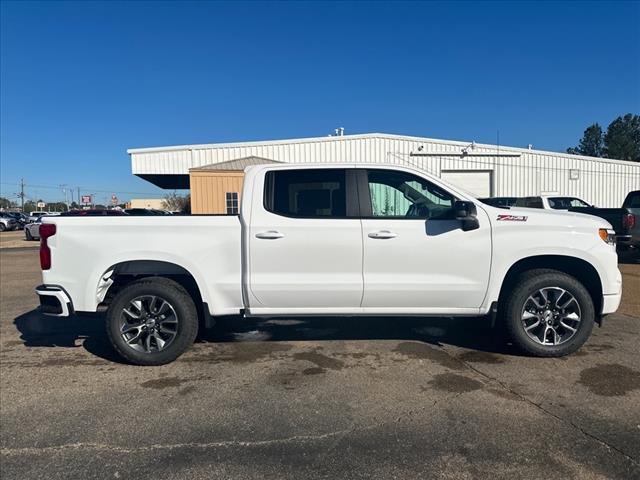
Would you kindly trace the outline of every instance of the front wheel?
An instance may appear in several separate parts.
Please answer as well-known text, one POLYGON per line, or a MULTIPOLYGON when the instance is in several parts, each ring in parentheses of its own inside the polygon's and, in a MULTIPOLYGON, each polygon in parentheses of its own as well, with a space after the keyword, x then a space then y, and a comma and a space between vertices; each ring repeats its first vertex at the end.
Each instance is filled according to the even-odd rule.
POLYGON ((25 236, 27 241, 32 241, 33 239, 33 237, 29 230, 30 229, 25 229, 25 236))
POLYGON ((582 283, 575 278, 563 272, 553 270, 539 269, 523 273, 517 280, 515 286, 504 303, 502 319, 509 338, 517 348, 526 354, 542 357, 560 357, 574 352, 582 346, 590 335, 595 321, 595 312, 592 298, 582 283))
POLYGON ((130 283, 117 293, 108 309, 106 317, 107 332, 112 345, 123 358, 136 365, 161 365, 172 362, 188 349, 195 339, 198 331, 198 319, 196 309, 191 297, 180 284, 165 278, 147 278, 130 283))

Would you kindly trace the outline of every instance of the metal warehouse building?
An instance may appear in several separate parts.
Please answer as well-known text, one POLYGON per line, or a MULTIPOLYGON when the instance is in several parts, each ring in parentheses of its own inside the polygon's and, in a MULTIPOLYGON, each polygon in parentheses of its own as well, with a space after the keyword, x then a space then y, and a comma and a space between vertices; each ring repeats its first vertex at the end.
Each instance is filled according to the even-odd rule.
POLYGON ((193 145, 132 149, 128 150, 132 164, 132 173, 162 188, 171 189, 192 189, 192 213, 235 213, 241 191, 244 168, 249 165, 272 162, 296 163, 335 162, 368 162, 413 165, 481 197, 492 196, 531 196, 545 194, 576 196, 600 207, 619 207, 629 191, 640 189, 640 163, 565 154, 561 153, 511 147, 387 134, 366 134, 237 143, 193 145))

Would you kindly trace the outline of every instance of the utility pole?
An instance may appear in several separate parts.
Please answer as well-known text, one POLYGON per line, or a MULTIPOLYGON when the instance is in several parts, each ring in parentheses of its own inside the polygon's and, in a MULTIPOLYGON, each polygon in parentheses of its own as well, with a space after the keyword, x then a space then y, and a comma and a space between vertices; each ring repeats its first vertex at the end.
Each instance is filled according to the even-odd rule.
POLYGON ((21 177, 21 184, 20 182, 21 190, 21 191, 19 195, 21 199, 21 212, 25 213, 24 212, 24 196, 25 198, 24 190, 24 186, 25 186, 23 177, 22 179, 21 177))

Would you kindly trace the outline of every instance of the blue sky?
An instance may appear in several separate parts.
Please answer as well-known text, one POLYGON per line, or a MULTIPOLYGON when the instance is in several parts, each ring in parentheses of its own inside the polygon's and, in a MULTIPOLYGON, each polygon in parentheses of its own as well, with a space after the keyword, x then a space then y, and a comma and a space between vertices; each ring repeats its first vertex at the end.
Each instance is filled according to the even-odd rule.
POLYGON ((438 3, 236 3, 1 2, 1 195, 12 197, 22 176, 28 184, 28 196, 54 200, 62 197, 58 184, 81 185, 83 192, 104 190, 97 199, 116 191, 121 199, 162 194, 161 190, 132 175, 126 148, 183 144, 322 136, 343 125, 348 133, 384 132, 493 143, 499 128, 501 144, 562 151, 576 143, 585 127, 596 121, 606 126, 614 117, 629 112, 640 113, 640 2, 438 3))

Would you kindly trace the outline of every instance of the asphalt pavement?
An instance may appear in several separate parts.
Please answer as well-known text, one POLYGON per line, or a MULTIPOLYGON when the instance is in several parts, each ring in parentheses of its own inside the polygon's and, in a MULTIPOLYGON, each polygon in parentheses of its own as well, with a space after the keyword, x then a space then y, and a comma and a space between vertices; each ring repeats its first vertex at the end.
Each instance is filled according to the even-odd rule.
POLYGON ((640 479, 640 319, 637 312, 639 265, 624 265, 625 298, 621 314, 611 315, 577 354, 559 359, 536 359, 515 355, 480 319, 352 318, 264 320, 224 319, 173 365, 145 368, 122 364, 109 347, 100 317, 92 316, 57 319, 39 315, 33 288, 40 280, 36 249, 3 249, 0 254, 0 474, 3 479, 54 478, 90 478, 388 479, 434 478, 439 479, 640 479))

